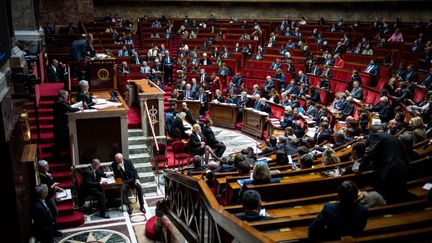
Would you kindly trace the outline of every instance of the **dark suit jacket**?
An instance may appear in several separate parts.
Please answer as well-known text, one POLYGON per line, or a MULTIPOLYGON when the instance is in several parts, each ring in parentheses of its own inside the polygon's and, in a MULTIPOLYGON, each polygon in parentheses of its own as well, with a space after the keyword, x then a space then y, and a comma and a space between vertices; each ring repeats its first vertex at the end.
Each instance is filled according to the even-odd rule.
POLYGON ((79 111, 79 108, 73 108, 67 103, 62 99, 59 96, 54 103, 53 105, 53 109, 54 121, 53 119, 54 127, 54 133, 59 132, 64 132, 64 130, 67 130, 68 125, 68 119, 66 113, 79 111))
POLYGON ((76 98, 76 102, 79 102, 82 101, 84 102, 89 106, 95 105, 94 104, 92 97, 84 93, 84 92, 80 90, 81 91, 78 91, 76 98))
MULTIPOLYGON (((211 65, 212 63, 209 57, 208 59, 207 57, 206 62, 207 60, 207 65, 211 65)), ((201 65, 204 65, 204 59, 201 59, 200 62, 201 65)))
POLYGON ((190 153, 194 155, 201 155, 204 153, 204 149, 201 146, 201 142, 205 142, 205 136, 201 133, 200 132, 201 141, 199 138, 197 134, 193 132, 190 137, 188 144, 189 150, 190 153))
POLYGON ((310 98, 312 101, 316 102, 320 102, 321 98, 320 99, 320 94, 316 89, 315 91, 311 93, 310 98))
POLYGON ((186 113, 186 118, 185 116, 186 121, 187 121, 192 125, 196 123, 196 121, 193 117, 191 111, 187 109, 181 109, 183 110, 181 111, 186 113))
POLYGON ((235 215, 241 220, 249 222, 256 221, 266 220, 273 219, 270 217, 266 216, 262 216, 255 212, 251 211, 250 212, 246 212, 237 214, 235 215))
POLYGON ((392 119, 393 115, 393 107, 392 109, 391 105, 383 106, 380 104, 378 104, 372 108, 372 111, 378 112, 379 113, 379 117, 382 122, 388 122, 392 119))
POLYGON ((242 100, 240 96, 237 100, 237 105, 241 107, 242 106, 247 106, 247 105, 249 101, 249 99, 250 98, 246 97, 243 99, 242 100))
POLYGON ((184 127, 183 122, 180 118, 176 117, 175 117, 173 121, 172 128, 170 132, 169 130, 169 135, 173 138, 178 138, 182 137, 182 136, 187 129, 184 127))
POLYGON ((61 68, 58 66, 57 66, 55 71, 52 66, 53 65, 49 65, 47 68, 46 72, 48 81, 51 82, 62 82, 61 77, 61 68))
POLYGON ((330 129, 326 129, 328 130, 321 132, 318 136, 318 133, 315 133, 314 137, 314 141, 315 140, 317 144, 319 144, 327 140, 328 142, 332 136, 332 131, 330 129))
POLYGON ((347 208, 343 207, 340 203, 326 203, 322 211, 317 217, 309 226, 309 232, 308 232, 310 240, 317 240, 321 241, 326 240, 339 240, 341 236, 350 235, 358 235, 362 233, 366 225, 368 218, 368 209, 360 205, 356 205, 352 208, 347 208))
POLYGON ((44 205, 42 201, 38 200, 37 199, 32 206, 32 214, 34 235, 36 239, 44 243, 50 243, 54 242, 53 236, 54 230, 54 220, 48 208, 44 205))
POLYGON ((221 103, 224 103, 225 101, 225 99, 222 95, 218 97, 216 96, 213 98, 215 99, 221 103))
POLYGON ((72 42, 69 53, 69 56, 72 61, 77 61, 79 62, 84 60, 85 58, 87 48, 87 44, 86 40, 82 39, 80 39, 72 42))
POLYGON ((343 110, 342 109, 341 114, 344 118, 345 117, 353 115, 354 109, 354 105, 351 103, 347 103, 347 104, 343 110))
POLYGON ((392 179, 404 180, 407 172, 406 168, 409 161, 404 149, 404 145, 399 139, 392 135, 384 132, 378 132, 380 133, 370 134, 367 141, 369 145, 368 149, 361 162, 362 163, 370 163, 373 169, 378 172, 383 180, 392 179))
POLYGON ((47 185, 48 189, 48 194, 46 198, 48 199, 53 197, 55 193, 54 188, 53 190, 52 186, 55 182, 55 181, 52 176, 46 174, 40 173, 40 183, 45 184, 47 185))
POLYGON ((115 161, 111 164, 112 169, 113 169, 115 179, 116 178, 120 178, 122 179, 124 183, 128 183, 133 182, 137 179, 139 179, 138 173, 137 172, 133 164, 130 160, 124 159, 124 172, 123 170, 119 170, 118 165, 115 161))
POLYGON ((87 166, 89 167, 83 169, 81 173, 82 177, 82 183, 81 188, 80 190, 83 195, 87 195, 90 194, 95 191, 101 191, 101 189, 100 182, 102 177, 106 177, 106 175, 100 170, 96 170, 94 174, 91 166, 87 166))
POLYGON ((213 131, 210 127, 206 126, 204 126, 203 131, 204 132, 202 132, 205 138, 207 145, 211 147, 212 148, 214 148, 219 141, 216 139, 213 131))

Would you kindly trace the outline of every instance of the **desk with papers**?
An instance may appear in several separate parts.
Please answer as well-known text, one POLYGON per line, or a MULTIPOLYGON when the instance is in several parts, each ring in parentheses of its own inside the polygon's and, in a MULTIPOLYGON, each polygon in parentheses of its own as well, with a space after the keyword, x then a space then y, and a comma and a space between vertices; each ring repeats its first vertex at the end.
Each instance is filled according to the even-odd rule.
POLYGON ((121 152, 126 157, 128 157, 128 126, 127 119, 128 107, 120 95, 117 94, 118 102, 107 101, 111 98, 111 91, 96 91, 91 94, 96 97, 95 101, 96 105, 91 109, 83 110, 73 113, 68 113, 69 132, 71 139, 72 154, 76 164, 85 164, 89 163, 93 157, 97 157, 102 161, 112 161, 113 153, 121 152))

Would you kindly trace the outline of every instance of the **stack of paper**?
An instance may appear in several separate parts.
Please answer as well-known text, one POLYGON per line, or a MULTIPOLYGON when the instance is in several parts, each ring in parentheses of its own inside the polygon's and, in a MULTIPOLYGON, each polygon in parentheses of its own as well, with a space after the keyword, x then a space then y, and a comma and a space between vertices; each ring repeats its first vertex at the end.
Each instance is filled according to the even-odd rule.
POLYGON ((69 189, 65 189, 64 191, 56 192, 56 197, 58 201, 63 201, 67 200, 72 199, 71 190, 69 189))
POLYGON ((114 177, 108 177, 106 178, 101 178, 101 182, 100 182, 101 184, 105 183, 110 184, 114 184, 115 182, 115 181, 114 177))

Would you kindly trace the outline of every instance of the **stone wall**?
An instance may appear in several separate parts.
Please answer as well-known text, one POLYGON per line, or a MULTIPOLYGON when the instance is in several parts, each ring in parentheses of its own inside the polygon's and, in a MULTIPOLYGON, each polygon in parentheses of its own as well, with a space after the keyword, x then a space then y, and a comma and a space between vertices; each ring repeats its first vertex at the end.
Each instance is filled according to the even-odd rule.
POLYGON ((425 21, 431 18, 430 9, 424 7, 425 2, 393 3, 244 3, 244 4, 220 2, 220 3, 172 2, 161 3, 144 1, 140 2, 113 2, 105 0, 95 0, 95 16, 102 17, 108 12, 112 14, 117 13, 121 16, 132 19, 146 15, 150 17, 159 17, 164 14, 167 17, 181 18, 187 15, 192 18, 207 18, 211 13, 217 18, 223 18, 228 19, 231 15, 243 19, 281 19, 288 14, 294 19, 300 16, 316 20, 323 16, 327 20, 335 20, 342 16, 347 20, 359 19, 360 20, 369 21, 378 17, 393 20, 399 16, 403 22, 414 21, 420 18, 425 21))
POLYGON ((94 13, 93 0, 40 0, 40 20, 41 26, 44 26, 46 22, 59 25, 66 25, 71 21, 75 26, 79 21, 88 22, 94 20, 94 13))

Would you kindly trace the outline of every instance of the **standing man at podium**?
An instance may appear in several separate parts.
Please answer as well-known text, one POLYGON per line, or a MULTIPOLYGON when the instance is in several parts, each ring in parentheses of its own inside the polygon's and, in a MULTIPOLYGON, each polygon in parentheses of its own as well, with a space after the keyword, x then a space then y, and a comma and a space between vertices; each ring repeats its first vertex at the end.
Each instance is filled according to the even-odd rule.
POLYGON ((168 82, 172 83, 172 81, 173 67, 174 59, 169 55, 169 51, 165 51, 165 56, 163 60, 164 68, 164 81, 166 82, 170 81, 168 82))
POLYGON ((60 90, 59 95, 55 101, 53 105, 53 113, 54 121, 53 119, 54 147, 54 155, 57 161, 61 159, 60 157, 61 153, 69 148, 69 133, 67 113, 79 111, 79 108, 74 108, 70 106, 69 101, 69 93, 64 90, 60 90))

